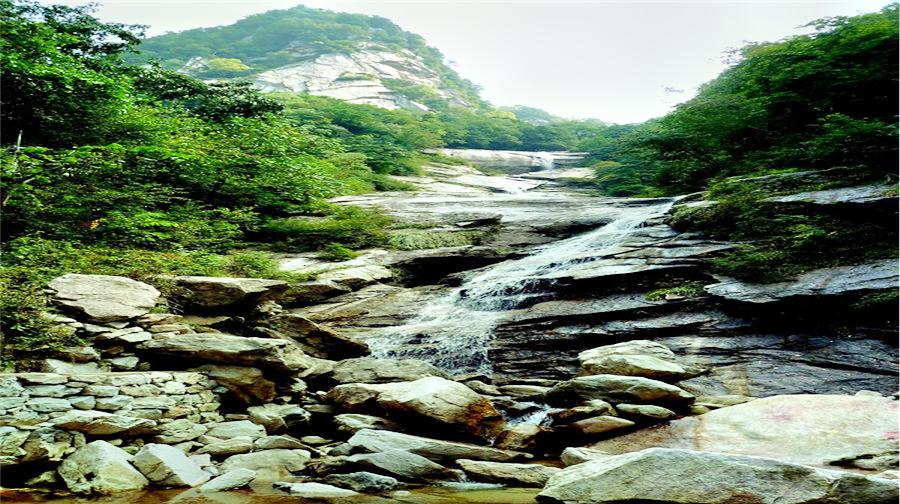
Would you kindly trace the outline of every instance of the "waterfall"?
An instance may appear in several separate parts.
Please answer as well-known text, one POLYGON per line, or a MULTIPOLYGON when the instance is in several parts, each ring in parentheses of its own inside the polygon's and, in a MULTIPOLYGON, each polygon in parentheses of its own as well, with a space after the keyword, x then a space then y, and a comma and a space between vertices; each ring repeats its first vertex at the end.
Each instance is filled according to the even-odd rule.
POLYGON ((450 292, 425 304, 418 315, 401 326, 387 328, 366 340, 374 356, 420 358, 454 373, 491 373, 488 351, 494 328, 507 311, 523 307, 545 299, 555 278, 571 266, 595 260, 605 252, 623 242, 645 222, 666 212, 673 202, 656 200, 646 205, 630 205, 610 208, 615 214, 612 223, 586 233, 538 247, 529 256, 496 264, 478 273, 450 292))

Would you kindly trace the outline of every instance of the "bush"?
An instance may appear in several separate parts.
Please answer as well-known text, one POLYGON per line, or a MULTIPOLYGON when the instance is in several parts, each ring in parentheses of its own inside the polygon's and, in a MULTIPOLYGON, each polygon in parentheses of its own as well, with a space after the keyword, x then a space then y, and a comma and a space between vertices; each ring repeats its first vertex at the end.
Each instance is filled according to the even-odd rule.
POLYGON ((393 248, 401 250, 416 250, 471 245, 480 243, 486 233, 478 231, 438 232, 425 230, 406 229, 391 232, 388 239, 388 245, 393 248))
POLYGON ((319 253, 317 257, 325 260, 338 262, 352 260, 360 255, 356 252, 341 245, 336 243, 330 243, 323 248, 319 253))
POLYGON ((375 211, 358 207, 335 207, 331 215, 324 217, 312 217, 273 219, 261 226, 257 234, 267 242, 275 242, 275 247, 280 250, 297 251, 306 251, 317 250, 329 244, 337 244, 347 248, 356 249, 383 245, 387 239, 385 228, 391 223, 391 219, 375 211))
POLYGON ((656 301, 665 300, 668 295, 689 298, 698 297, 706 295, 703 282, 697 281, 693 281, 677 285, 656 289, 646 294, 645 297, 648 301, 656 301))
POLYGON ((269 254, 257 251, 217 254, 199 251, 180 251, 164 252, 135 249, 116 249, 93 246, 84 246, 60 240, 49 240, 36 237, 23 237, 4 244, 4 262, 0 272, 0 319, 5 341, 30 347, 42 344, 58 345, 77 344, 77 340, 70 334, 53 329, 53 324, 41 315, 47 310, 42 291, 50 280, 67 273, 100 274, 123 276, 146 282, 160 289, 164 295, 170 293, 173 286, 162 277, 174 275, 231 276, 279 279, 291 281, 303 280, 308 277, 279 271, 269 254))

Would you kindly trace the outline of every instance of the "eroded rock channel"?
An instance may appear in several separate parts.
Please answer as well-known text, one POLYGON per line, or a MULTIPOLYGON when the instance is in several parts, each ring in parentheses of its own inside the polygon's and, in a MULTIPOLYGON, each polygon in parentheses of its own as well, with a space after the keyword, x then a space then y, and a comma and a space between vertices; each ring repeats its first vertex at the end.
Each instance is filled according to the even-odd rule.
MULTIPOLYGON (((863 297, 897 288, 897 261, 879 260, 812 271, 780 284, 751 284, 713 274, 710 262, 736 245, 674 230, 666 222, 674 207, 706 204, 695 197, 638 199, 592 197, 566 188, 566 180, 586 176, 584 169, 537 165, 516 175, 488 176, 467 166, 432 165, 424 176, 406 178, 418 191, 338 198, 340 204, 382 207, 398 221, 397 234, 438 236, 455 246, 368 251, 356 259, 334 263, 304 254, 280 257, 283 270, 315 273, 315 279, 290 285, 275 280, 176 277, 179 299, 164 300, 153 287, 120 277, 66 275, 48 285, 60 325, 91 340, 92 347, 44 350, 27 356, 34 371, 0 375, 0 453, 4 487, 27 489, 3 495, 26 501, 39 488, 70 501, 97 494, 114 496, 139 489, 157 501, 212 502, 229 492, 226 502, 279 502, 287 496, 350 502, 546 502, 774 503, 891 502, 897 499, 896 315, 860 308, 863 297), (678 478, 673 468, 711 475, 704 485, 678 478)), ((785 199, 791 203, 885 205, 862 196, 849 203, 831 195, 785 199)))

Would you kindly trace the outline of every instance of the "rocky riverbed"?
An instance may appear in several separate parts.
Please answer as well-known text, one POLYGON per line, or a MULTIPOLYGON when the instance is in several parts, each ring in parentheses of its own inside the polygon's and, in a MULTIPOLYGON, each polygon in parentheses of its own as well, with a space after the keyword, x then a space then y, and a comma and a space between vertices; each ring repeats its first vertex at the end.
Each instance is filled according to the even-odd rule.
MULTIPOLYGON (((755 285, 711 274, 710 261, 735 245, 673 230, 666 222, 674 207, 710 204, 693 197, 650 199, 596 198, 568 190, 566 180, 587 175, 582 169, 561 168, 508 176, 488 176, 471 167, 435 165, 420 177, 406 177, 419 191, 338 198, 340 204, 382 207, 398 221, 397 236, 435 237, 461 245, 410 250, 371 250, 352 260, 334 263, 306 254, 281 256, 283 270, 315 273, 315 279, 290 285, 278 280, 175 277, 176 293, 166 300, 150 285, 118 277, 66 274, 48 285, 48 298, 60 326, 93 342, 89 347, 20 351, 18 372, 0 375, 0 462, 5 501, 77 500, 103 496, 96 502, 302 502, 306 499, 346 502, 501 502, 584 503, 648 501, 663 503, 882 503, 897 501, 897 353, 895 315, 852 309, 864 296, 897 288, 895 259, 816 270, 781 284, 755 285)), ((859 197, 800 195, 779 205, 885 205, 858 187, 848 189, 859 197)))

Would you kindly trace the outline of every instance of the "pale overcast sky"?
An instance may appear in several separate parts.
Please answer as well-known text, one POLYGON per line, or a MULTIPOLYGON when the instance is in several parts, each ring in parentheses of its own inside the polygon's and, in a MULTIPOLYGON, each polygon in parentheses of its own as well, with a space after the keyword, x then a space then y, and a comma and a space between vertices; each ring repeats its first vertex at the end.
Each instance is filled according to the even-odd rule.
MULTIPOLYGON (((691 97, 699 85, 715 77, 724 67, 723 52, 747 41, 773 41, 799 32, 797 28, 816 18, 876 11, 887 4, 887 0, 782 1, 555 1, 513 1, 237 0, 200 1, 192 0, 102 0, 98 16, 105 20, 149 25, 149 34, 228 24, 251 14, 302 4, 332 10, 383 16, 426 38, 429 44, 440 49, 462 75, 482 87, 484 97, 496 105, 522 104, 541 108, 563 117, 582 118, 593 117, 617 123, 638 122, 664 114, 675 104, 691 97)), ((45 3, 84 4, 83 0, 41 1, 45 3)))

